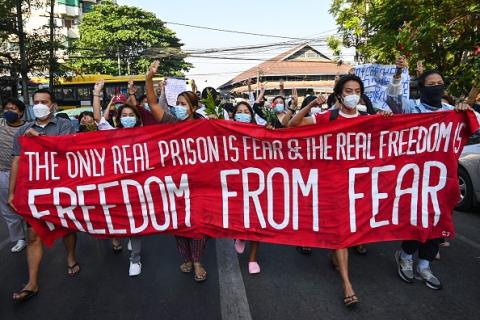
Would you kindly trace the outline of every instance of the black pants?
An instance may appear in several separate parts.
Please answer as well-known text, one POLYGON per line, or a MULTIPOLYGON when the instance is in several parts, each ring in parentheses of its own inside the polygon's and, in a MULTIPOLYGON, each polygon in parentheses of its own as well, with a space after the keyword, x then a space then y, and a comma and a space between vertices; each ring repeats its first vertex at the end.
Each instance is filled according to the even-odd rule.
POLYGON ((429 261, 433 261, 439 250, 439 244, 444 240, 441 238, 437 239, 430 239, 423 243, 419 241, 413 240, 406 240, 402 242, 401 247, 404 252, 408 254, 413 255, 418 249, 418 256, 420 259, 424 259, 429 261))

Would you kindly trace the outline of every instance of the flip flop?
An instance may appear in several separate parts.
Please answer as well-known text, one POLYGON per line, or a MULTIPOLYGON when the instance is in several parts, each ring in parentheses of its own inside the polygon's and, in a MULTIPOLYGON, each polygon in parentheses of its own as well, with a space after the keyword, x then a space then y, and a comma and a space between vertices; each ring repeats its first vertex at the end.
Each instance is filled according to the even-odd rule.
POLYGON ((81 270, 80 265, 77 263, 75 263, 75 264, 71 266, 67 266, 67 272, 69 276, 75 276, 79 274, 81 270), (77 271, 74 270, 78 267, 77 271))
POLYGON ((24 290, 14 293, 21 296, 17 298, 11 298, 16 302, 24 302, 32 298, 36 295, 38 294, 39 290, 35 291, 23 289, 24 290))
POLYGON ((204 271, 202 275, 196 275, 198 274, 194 273, 194 280, 197 282, 204 282, 207 278, 207 273, 205 269, 204 269, 202 265, 201 268, 204 271))
POLYGON ((350 308, 348 307, 352 307, 359 303, 359 300, 355 293, 354 295, 344 297, 343 300, 345 307, 350 308))
POLYGON ((193 263, 189 262, 186 262, 182 264, 181 263, 180 267, 179 267, 182 273, 190 273, 192 271, 193 267, 193 263))

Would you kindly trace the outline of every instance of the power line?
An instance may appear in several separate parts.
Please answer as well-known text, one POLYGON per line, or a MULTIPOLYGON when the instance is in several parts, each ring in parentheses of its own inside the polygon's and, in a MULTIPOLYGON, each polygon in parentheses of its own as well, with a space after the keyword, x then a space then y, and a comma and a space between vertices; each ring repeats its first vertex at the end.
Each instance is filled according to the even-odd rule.
POLYGON ((187 24, 174 22, 164 21, 164 23, 175 25, 183 26, 200 29, 215 31, 230 33, 243 34, 257 36, 274 38, 278 38, 294 40, 298 40, 309 41, 314 39, 308 38, 290 37, 278 35, 266 34, 255 33, 242 31, 230 30, 226 29, 222 29, 210 27, 194 25, 187 24))

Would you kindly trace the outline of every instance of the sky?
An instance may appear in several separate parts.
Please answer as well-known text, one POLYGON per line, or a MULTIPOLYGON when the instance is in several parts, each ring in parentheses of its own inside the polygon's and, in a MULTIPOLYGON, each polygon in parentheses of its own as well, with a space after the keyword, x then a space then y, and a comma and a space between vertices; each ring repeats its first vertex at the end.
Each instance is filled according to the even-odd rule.
MULTIPOLYGON (((227 1, 213 0, 200 1, 190 0, 117 0, 118 4, 139 7, 154 13, 163 21, 215 28, 296 38, 309 39, 323 37, 337 33, 337 28, 334 19, 328 12, 331 0, 262 1, 258 0, 227 1)), ((192 50, 270 44, 282 42, 291 42, 281 47, 277 46, 267 47, 260 52, 236 54, 233 56, 250 59, 267 59, 288 50, 301 40, 266 37, 220 32, 181 26, 167 23, 167 27, 174 31, 184 45, 183 50, 192 50)), ((262 62, 249 60, 228 60, 197 58, 187 58, 195 67, 186 73, 187 77, 195 80, 199 87, 211 86, 216 87, 226 82, 239 73, 262 62)), ((315 47, 331 58, 330 50, 317 41, 315 47)), ((346 61, 353 60, 352 50, 344 50, 342 58, 346 61)))

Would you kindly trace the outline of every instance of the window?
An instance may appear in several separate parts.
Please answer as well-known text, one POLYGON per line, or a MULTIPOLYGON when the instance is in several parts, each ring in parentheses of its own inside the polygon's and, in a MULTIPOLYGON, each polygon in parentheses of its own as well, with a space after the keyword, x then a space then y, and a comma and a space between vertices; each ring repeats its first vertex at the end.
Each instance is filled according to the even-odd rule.
POLYGON ((77 89, 78 95, 78 99, 81 100, 90 100, 92 99, 91 88, 85 87, 80 87, 77 89))

